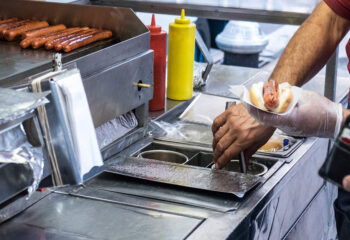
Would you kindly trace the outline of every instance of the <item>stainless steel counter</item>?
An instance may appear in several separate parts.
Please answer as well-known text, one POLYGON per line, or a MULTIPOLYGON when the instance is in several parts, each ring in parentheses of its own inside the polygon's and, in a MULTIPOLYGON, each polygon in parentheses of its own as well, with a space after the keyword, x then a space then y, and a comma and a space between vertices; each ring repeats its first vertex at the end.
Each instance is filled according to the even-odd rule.
MULTIPOLYGON (((39 239, 44 236, 48 239, 184 239, 192 239, 289 239, 293 236, 300 236, 301 232, 311 240, 326 236, 334 237, 334 223, 331 208, 335 195, 335 187, 328 185, 318 176, 317 172, 324 160, 328 144, 326 139, 309 138, 287 160, 279 162, 279 168, 259 185, 240 199, 236 197, 154 183, 137 180, 111 173, 105 173, 89 181, 85 185, 55 189, 43 198, 38 198, 32 206, 12 219, 0 225, 0 239, 25 239, 29 236, 33 239, 39 239), (165 194, 168 200, 162 199, 165 194)), ((220 76, 231 75, 231 84, 245 82, 259 72, 255 69, 221 66, 214 66, 214 70, 208 81, 207 87, 220 85, 220 76)), ((106 162, 107 168, 119 159, 130 155, 152 141, 152 135, 134 144, 106 162)))

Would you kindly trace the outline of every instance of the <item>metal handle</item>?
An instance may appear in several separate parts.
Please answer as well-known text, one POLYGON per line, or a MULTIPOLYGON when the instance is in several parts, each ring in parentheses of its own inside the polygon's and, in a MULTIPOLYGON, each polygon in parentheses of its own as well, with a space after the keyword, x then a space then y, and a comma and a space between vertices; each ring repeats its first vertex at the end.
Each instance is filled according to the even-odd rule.
POLYGON ((197 29, 196 28, 195 36, 195 40, 199 49, 203 55, 204 58, 207 63, 208 63, 205 70, 202 75, 202 78, 204 82, 205 83, 211 70, 213 66, 214 62, 211 55, 210 55, 209 51, 202 38, 202 37, 197 29))
POLYGON ((134 83, 135 86, 142 88, 149 88, 152 86, 150 84, 138 83, 134 83))
POLYGON ((244 152, 242 152, 244 151, 240 152, 239 156, 238 159, 239 157, 240 168, 242 173, 246 174, 247 172, 246 164, 245 159, 244 152))

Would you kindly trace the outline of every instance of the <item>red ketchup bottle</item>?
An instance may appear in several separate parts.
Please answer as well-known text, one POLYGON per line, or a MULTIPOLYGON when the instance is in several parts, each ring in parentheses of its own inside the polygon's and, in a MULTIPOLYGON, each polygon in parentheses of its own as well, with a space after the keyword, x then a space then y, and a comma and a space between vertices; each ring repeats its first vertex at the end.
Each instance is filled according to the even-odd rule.
POLYGON ((150 37, 151 35, 150 43, 150 47, 154 52, 154 84, 153 99, 150 101, 149 108, 150 111, 156 111, 164 109, 165 101, 165 88, 166 66, 166 53, 167 33, 162 30, 160 26, 156 26, 155 20, 155 16, 153 13, 151 25, 147 26, 150 31, 150 37))

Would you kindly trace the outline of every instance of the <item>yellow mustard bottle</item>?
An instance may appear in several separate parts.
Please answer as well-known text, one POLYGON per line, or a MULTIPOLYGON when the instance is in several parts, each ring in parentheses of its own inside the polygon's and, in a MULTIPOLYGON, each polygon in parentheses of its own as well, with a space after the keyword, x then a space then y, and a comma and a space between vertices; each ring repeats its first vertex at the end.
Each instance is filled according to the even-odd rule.
POLYGON ((181 18, 176 18, 174 23, 170 23, 169 27, 168 42, 168 67, 167 90, 167 98, 175 100, 187 100, 192 98, 193 90, 193 69, 194 59, 195 37, 195 33, 196 25, 190 22, 190 19, 185 19, 185 11, 186 10, 182 9, 181 14, 181 18))

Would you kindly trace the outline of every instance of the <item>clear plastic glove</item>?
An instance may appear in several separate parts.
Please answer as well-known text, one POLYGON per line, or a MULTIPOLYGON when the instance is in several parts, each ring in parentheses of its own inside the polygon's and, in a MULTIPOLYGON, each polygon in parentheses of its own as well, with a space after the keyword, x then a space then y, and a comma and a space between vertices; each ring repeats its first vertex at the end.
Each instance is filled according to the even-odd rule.
POLYGON ((245 106, 251 115, 259 122, 264 125, 271 126, 278 128, 289 135, 296 136, 304 136, 302 137, 313 136, 327 138, 336 138, 340 130, 343 115, 342 104, 337 104, 329 100, 325 97, 315 92, 303 90, 301 95, 297 104, 290 113, 283 115, 279 115, 262 111, 247 104, 245 106))

